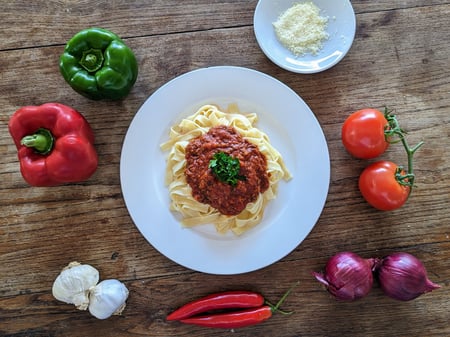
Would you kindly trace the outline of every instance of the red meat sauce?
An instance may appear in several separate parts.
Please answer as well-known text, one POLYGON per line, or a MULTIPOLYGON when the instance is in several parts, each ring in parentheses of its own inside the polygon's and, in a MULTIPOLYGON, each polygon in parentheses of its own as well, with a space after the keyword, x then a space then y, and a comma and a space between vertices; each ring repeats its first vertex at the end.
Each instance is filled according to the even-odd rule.
POLYGON ((267 171, 267 159, 259 150, 257 146, 244 139, 234 128, 221 125, 212 128, 205 134, 190 141, 186 148, 185 158, 187 162, 185 171, 186 179, 192 190, 193 197, 199 202, 208 204, 224 215, 236 215, 240 213, 246 208, 247 204, 255 201, 260 193, 265 192, 269 186, 269 175, 267 171), (222 152, 240 160, 240 175, 245 177, 244 181, 239 179, 236 186, 232 186, 219 180, 208 166, 213 155, 218 152, 222 152))

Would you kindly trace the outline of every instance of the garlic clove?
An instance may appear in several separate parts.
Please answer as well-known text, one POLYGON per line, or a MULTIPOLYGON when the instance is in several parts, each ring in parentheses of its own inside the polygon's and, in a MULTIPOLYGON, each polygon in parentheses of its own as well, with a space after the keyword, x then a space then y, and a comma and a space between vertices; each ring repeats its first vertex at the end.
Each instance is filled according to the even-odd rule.
POLYGON ((81 264, 78 262, 72 262, 64 268, 55 280, 53 284, 52 291, 53 296, 58 300, 66 303, 73 304, 80 310, 87 310, 89 303, 89 290, 97 284, 99 280, 99 274, 98 270, 91 266, 86 264, 81 264))
POLYGON ((104 280, 90 290, 89 301, 89 312, 98 319, 105 319, 113 315, 120 315, 125 307, 129 292, 125 285, 121 282, 115 279, 107 279, 109 280, 104 280))

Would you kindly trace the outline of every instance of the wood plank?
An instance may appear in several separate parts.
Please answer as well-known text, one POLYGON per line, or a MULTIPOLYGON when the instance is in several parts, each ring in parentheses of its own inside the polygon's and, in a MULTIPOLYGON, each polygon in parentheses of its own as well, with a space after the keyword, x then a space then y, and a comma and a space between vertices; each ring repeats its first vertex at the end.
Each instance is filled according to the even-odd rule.
POLYGON ((0 43, 0 50, 64 44, 78 31, 93 26, 109 29, 124 38, 147 36, 204 30, 226 27, 237 27, 251 24, 256 1, 240 0, 231 1, 185 0, 181 1, 171 0, 154 0, 150 2, 144 1, 41 1, 25 5, 20 2, 7 2, 2 5, 2 13, 0 13, 0 20, 3 24, 2 39, 0 43))
MULTIPOLYGON (((64 44, 79 30, 94 26, 111 30, 123 38, 136 37, 203 30, 225 27, 236 27, 253 24, 253 12, 257 4, 256 0, 214 1, 202 0, 198 1, 192 0, 177 1, 173 0, 153 0, 150 5, 146 0, 134 1, 54 1, 40 1, 25 5, 19 1, 11 1, 3 3, 0 18, 3 26, 0 50, 13 49, 64 44)), ((383 1, 370 2, 358 0, 351 1, 356 13, 380 11, 381 12, 394 9, 411 8, 443 4, 448 4, 447 0, 419 0, 399 2, 383 1)))
MULTIPOLYGON (((383 294, 377 283, 367 297, 362 300, 351 303, 341 303, 332 298, 310 274, 311 270, 320 271, 326 260, 322 258, 303 258, 287 263, 282 261, 278 264, 253 273, 251 281, 246 275, 222 276, 215 279, 200 273, 191 273, 180 275, 160 276, 127 281, 127 287, 132 290, 127 306, 122 315, 102 321, 91 318, 87 312, 78 311, 71 305, 62 304, 51 297, 47 292, 30 294, 0 299, 0 308, 9 307, 8 311, 0 309, 8 333, 18 333, 22 331, 59 336, 65 335, 70 332, 70 336, 82 336, 87 331, 96 331, 99 337, 110 336, 119 330, 121 336, 185 336, 191 334, 198 336, 210 336, 213 331, 215 336, 230 336, 230 330, 214 330, 190 327, 176 322, 165 322, 166 315, 186 302, 216 291, 242 289, 260 292, 271 302, 276 302, 287 289, 299 281, 299 285, 295 287, 283 306, 284 310, 295 311, 291 316, 276 314, 268 321, 256 326, 235 331, 233 335, 279 336, 284 337, 300 335, 310 336, 321 335, 342 335, 363 336, 369 334, 380 336, 389 336, 396 331, 404 335, 416 335, 418 327, 427 331, 428 336, 437 336, 448 328, 447 315, 450 305, 447 299, 450 294, 448 287, 422 296, 422 301, 398 302, 388 298, 383 294), (418 313, 423 317, 423 321, 412 324, 404 318, 418 313), (42 326, 42 320, 47 321, 47 326, 42 326), (186 294, 186 287, 191 290, 186 294), (370 321, 366 315, 371 315, 370 321)), ((430 272, 435 268, 450 268, 450 263, 446 255, 437 253, 432 256, 431 260, 423 259, 430 272)), ((437 247, 436 251, 447 251, 450 247, 448 242, 437 247)), ((430 274, 431 279, 437 279, 440 275, 430 274)))

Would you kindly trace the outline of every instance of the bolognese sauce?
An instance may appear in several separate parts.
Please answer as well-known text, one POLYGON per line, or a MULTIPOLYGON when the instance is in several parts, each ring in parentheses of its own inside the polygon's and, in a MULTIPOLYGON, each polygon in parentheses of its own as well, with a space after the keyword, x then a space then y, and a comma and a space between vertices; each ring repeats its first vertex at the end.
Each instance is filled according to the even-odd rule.
POLYGON ((255 201, 260 193, 265 192, 269 187, 269 176, 267 170, 267 160, 258 147, 245 139, 232 127, 220 125, 210 129, 207 133, 191 140, 187 146, 185 154, 186 162, 185 177, 191 188, 193 197, 199 202, 208 204, 218 210, 222 215, 236 215, 240 213, 246 208, 247 204, 255 201), (240 166, 239 175, 243 177, 234 186, 221 181, 215 176, 208 166, 214 154, 221 152, 239 160, 240 166))

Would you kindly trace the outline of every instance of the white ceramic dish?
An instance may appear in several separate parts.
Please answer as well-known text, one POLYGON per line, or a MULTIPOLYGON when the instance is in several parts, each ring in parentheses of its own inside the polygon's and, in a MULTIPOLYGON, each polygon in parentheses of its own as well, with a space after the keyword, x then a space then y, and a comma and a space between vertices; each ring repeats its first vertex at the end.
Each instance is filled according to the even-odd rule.
POLYGON ((265 74, 245 68, 225 66, 199 69, 180 76, 168 82, 152 94, 141 107, 130 124, 123 144, 120 166, 121 187, 127 208, 134 222, 142 234, 154 248, 173 261, 190 269, 211 274, 235 274, 248 272, 265 267, 284 257, 299 245, 307 236, 320 216, 328 193, 330 170, 328 147, 320 125, 311 110, 297 94, 281 82, 265 74), (217 234, 213 225, 204 225, 190 229, 182 228, 176 216, 169 211, 169 199, 168 190, 164 183, 166 153, 160 150, 159 145, 168 138, 169 128, 183 117, 193 114, 202 104, 213 103, 224 107, 233 102, 238 103, 240 111, 255 112, 259 115, 258 127, 268 134, 272 143, 281 153, 293 176, 292 181, 279 183, 278 197, 267 205, 263 221, 253 229, 241 236, 217 234))
POLYGON ((330 37, 323 44, 322 50, 316 55, 306 54, 300 57, 296 56, 279 42, 274 29, 273 24, 279 17, 284 12, 296 3, 305 2, 301 0, 260 0, 256 7, 254 15, 254 32, 259 45, 262 50, 270 60, 279 66, 289 71, 300 73, 316 73, 330 68, 342 60, 349 50, 353 42, 356 29, 356 22, 354 10, 349 0, 315 0, 311 1, 320 9, 320 15, 328 18, 327 31, 330 37))

